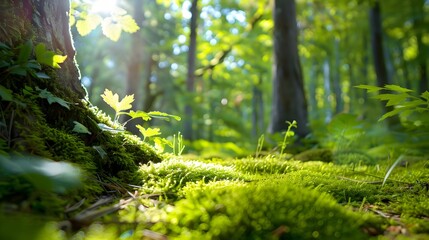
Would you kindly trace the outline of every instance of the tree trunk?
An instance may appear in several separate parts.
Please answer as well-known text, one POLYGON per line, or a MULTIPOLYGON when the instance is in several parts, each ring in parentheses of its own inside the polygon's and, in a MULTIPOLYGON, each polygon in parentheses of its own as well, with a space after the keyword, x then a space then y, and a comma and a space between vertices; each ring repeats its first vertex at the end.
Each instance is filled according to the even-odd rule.
POLYGON ((324 103, 325 111, 325 123, 329 123, 332 119, 332 114, 333 116, 332 109, 332 105, 330 97, 331 95, 331 79, 330 68, 329 59, 325 59, 324 63, 323 64, 323 76, 324 82, 323 80, 324 91, 324 95, 325 105, 324 103))
POLYGON ((0 41, 16 46, 35 36, 34 42, 40 43, 44 43, 47 49, 53 50, 67 56, 66 60, 56 72, 58 76, 57 80, 60 85, 71 90, 80 98, 84 98, 86 93, 80 82, 80 74, 74 59, 75 55, 75 50, 72 42, 69 24, 69 17, 70 5, 69 1, 48 1, 26 0, 11 0, 2 2, 0 11, 1 15, 0 30, 0 41))
POLYGON ((424 11, 425 6, 425 2, 422 0, 420 0, 416 10, 415 8, 416 15, 413 26, 416 33, 418 51, 418 55, 417 59, 418 61, 419 83, 419 92, 423 93, 424 91, 428 90, 429 84, 428 72, 427 67, 427 53, 428 55, 427 46, 423 41, 425 30, 427 27, 424 22, 425 10, 424 11))
MULTIPOLYGON (((188 68, 186 86, 187 92, 191 97, 195 91, 195 72, 196 50, 197 30, 198 8, 198 0, 193 0, 190 9, 192 16, 190 22, 190 38, 188 56, 188 68)), ((192 102, 191 100, 185 105, 184 128, 183 135, 185 139, 193 140, 193 113, 192 102)))
MULTIPOLYGON (((43 43, 49 49, 67 56, 67 60, 60 64, 60 69, 43 66, 41 70, 51 78, 47 80, 31 75, 8 73, 1 77, 3 87, 7 87, 12 93, 10 99, 1 99, 0 103, 3 119, 0 125, 0 147, 2 151, 16 152, 34 155, 53 160, 57 162, 62 161, 72 162, 79 166, 84 174, 82 189, 78 194, 86 194, 85 198, 100 194, 106 186, 101 186, 105 179, 114 176, 119 180, 130 182, 140 163, 155 162, 162 160, 152 149, 131 141, 126 140, 130 138, 126 132, 115 134, 102 130, 98 124, 100 120, 84 100, 85 91, 80 82, 78 69, 74 61, 75 51, 73 47, 69 23, 69 15, 70 5, 68 0, 47 1, 31 0, 12 0, 0 2, 1 21, 0 26, 0 41, 8 44, 13 50, 29 40, 33 40, 34 44, 43 43), (47 91, 60 100, 56 102, 51 102, 41 98, 42 91, 47 91)), ((32 191, 27 189, 23 192, 18 190, 16 194, 26 194, 32 191)), ((35 59, 34 54, 29 53, 29 61, 35 59)), ((31 201, 39 201, 33 197, 31 201)))
POLYGON ((307 114, 307 105, 305 97, 300 60, 298 54, 298 32, 296 18, 295 0, 276 0, 274 4, 274 9, 273 13, 274 21, 274 52, 273 97, 271 123, 269 128, 270 132, 279 132, 287 129, 288 125, 285 121, 291 121, 295 120, 299 123, 296 132, 299 137, 303 137, 309 133, 307 114))
MULTIPOLYGON (((377 86, 383 87, 390 83, 390 82, 386 66, 385 56, 383 46, 382 27, 382 23, 380 5, 378 0, 374 2, 374 3, 370 11, 371 40, 373 56, 374 65, 376 73, 377 81, 377 86)), ((396 115, 386 119, 388 125, 392 127, 398 125, 399 119, 396 115)), ((381 102, 383 111, 383 114, 393 110, 393 108, 385 106, 385 102, 381 102)))
POLYGON ((340 77, 341 79, 340 72, 340 67, 341 69, 340 62, 340 41, 337 37, 334 41, 334 52, 335 62, 334 67, 335 65, 335 70, 333 80, 334 89, 336 102, 335 112, 336 114, 341 113, 344 109, 344 104, 342 95, 343 95, 342 91, 341 82, 340 77))
MULTIPOLYGON (((130 54, 129 62, 127 64, 127 86, 126 95, 134 95, 135 100, 133 104, 133 110, 135 111, 141 109, 141 103, 142 99, 141 94, 141 82, 143 59, 143 41, 141 32, 137 32, 131 36, 132 40, 131 48, 129 48, 130 54)), ((139 26, 143 26, 144 18, 143 7, 144 5, 141 0, 133 0, 133 11, 134 9, 133 17, 136 21, 139 26)), ((138 124, 142 124, 142 121, 132 120, 127 125, 127 130, 137 135, 140 133, 136 126, 138 124)), ((129 117, 123 117, 128 121, 129 117)))

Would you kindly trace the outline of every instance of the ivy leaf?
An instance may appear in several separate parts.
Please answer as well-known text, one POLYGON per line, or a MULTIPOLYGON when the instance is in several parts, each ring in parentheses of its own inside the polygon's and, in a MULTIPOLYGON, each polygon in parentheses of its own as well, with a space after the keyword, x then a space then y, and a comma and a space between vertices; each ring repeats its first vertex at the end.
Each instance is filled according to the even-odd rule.
POLYGON ((159 128, 145 128, 140 125, 136 125, 136 126, 142 134, 144 137, 144 138, 160 135, 161 133, 159 128))
POLYGON ((369 85, 359 85, 354 87, 362 89, 364 89, 368 91, 369 92, 377 92, 383 89, 383 88, 375 86, 369 85))
POLYGON ((134 100, 134 94, 130 95, 126 95, 120 102, 118 94, 113 94, 111 90, 105 89, 104 93, 101 96, 106 103, 115 110, 116 113, 132 108, 132 106, 131 104, 134 100))
POLYGON ((412 90, 398 86, 399 85, 385 85, 385 88, 388 90, 394 91, 402 93, 413 92, 412 90))
POLYGON ((95 14, 88 14, 85 19, 81 19, 76 22, 76 27, 78 32, 81 36, 85 36, 92 32, 102 21, 102 19, 99 15, 95 14))
POLYGON ((42 98, 47 99, 48 103, 50 104, 55 103, 59 104, 64 107, 68 109, 70 109, 69 104, 68 102, 61 98, 57 97, 50 92, 45 89, 41 89, 37 87, 36 86, 36 90, 39 91, 39 97, 42 98))
POLYGON ((92 134, 88 129, 88 128, 79 122, 75 121, 72 122, 75 124, 75 125, 72 131, 76 132, 77 133, 82 133, 91 135, 92 134))
POLYGON ((54 68, 61 68, 59 64, 59 63, 63 63, 66 60, 67 56, 57 55, 52 51, 47 50, 45 45, 42 43, 40 43, 36 46, 35 51, 37 63, 38 62, 54 68))
POLYGON ((175 115, 171 115, 163 112, 156 111, 152 111, 148 113, 151 117, 164 119, 165 120, 169 121, 171 117, 172 118, 176 120, 176 121, 180 121, 181 119, 181 117, 175 115))

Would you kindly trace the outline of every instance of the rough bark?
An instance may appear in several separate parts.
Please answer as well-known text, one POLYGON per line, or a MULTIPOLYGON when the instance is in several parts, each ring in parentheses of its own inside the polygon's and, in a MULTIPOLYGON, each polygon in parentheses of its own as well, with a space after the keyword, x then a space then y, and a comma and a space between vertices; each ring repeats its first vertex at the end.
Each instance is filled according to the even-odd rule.
POLYGON ((1 16, 0 29, 3 29, 0 33, 0 41, 8 43, 14 47, 32 38, 35 43, 44 43, 47 49, 55 51, 60 54, 67 55, 66 61, 61 64, 61 68, 56 71, 58 78, 56 79, 62 86, 71 90, 80 98, 84 98, 86 93, 80 82, 80 74, 74 59, 76 53, 72 42, 69 24, 69 17, 70 5, 69 1, 49 1, 27 0, 10 0, 1 2, 2 11, 0 9, 1 16))
POLYGON ((288 125, 285 121, 291 121, 296 120, 298 123, 298 128, 295 130, 298 136, 303 137, 309 133, 307 114, 307 103, 305 97, 302 73, 300 61, 298 53, 298 32, 296 18, 296 9, 294 0, 275 0, 273 15, 274 21, 274 52, 273 97, 271 123, 269 128, 270 132, 279 132, 287 129, 288 125))
MULTIPOLYGON (((188 56, 188 68, 186 84, 186 88, 189 95, 192 96, 195 91, 195 72, 196 50, 197 30, 198 8, 198 0, 193 0, 190 9, 192 16, 190 22, 190 38, 188 56)), ((193 140, 193 112, 192 103, 188 102, 185 107, 184 128, 183 135, 185 139, 193 140)))

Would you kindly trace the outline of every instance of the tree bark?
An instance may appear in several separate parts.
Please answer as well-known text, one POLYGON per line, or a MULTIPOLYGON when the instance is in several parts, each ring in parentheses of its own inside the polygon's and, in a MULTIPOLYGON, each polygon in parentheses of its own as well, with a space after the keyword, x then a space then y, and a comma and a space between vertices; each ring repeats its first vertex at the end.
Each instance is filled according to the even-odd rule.
POLYGON ((67 55, 66 61, 61 64, 61 69, 56 70, 57 80, 60 85, 71 90, 81 99, 85 97, 86 93, 80 82, 80 74, 75 62, 75 51, 71 37, 69 22, 69 17, 70 5, 69 1, 49 1, 27 0, 11 0, 1 2, 2 9, 0 10, 1 16, 0 28, 2 32, 0 32, 0 41, 8 43, 13 46, 21 44, 28 39, 32 39, 36 43, 44 43, 47 49, 55 51, 63 55, 67 55))
POLYGON ((302 72, 298 51, 298 32, 296 18, 296 8, 294 0, 276 0, 274 4, 273 19, 274 17, 274 54, 273 95, 271 123, 269 128, 270 132, 279 132, 287 129, 288 125, 285 121, 291 121, 295 120, 299 123, 296 132, 299 137, 303 137, 309 133, 307 111, 307 104, 304 91, 302 72))
MULTIPOLYGON (((195 71, 197 35, 197 30, 198 8, 198 0, 193 0, 190 9, 192 16, 190 22, 190 38, 188 56, 188 68, 186 86, 187 92, 191 97, 195 91, 195 71)), ((193 140, 193 110, 191 101, 188 101, 185 107, 184 126, 183 137, 189 140, 193 140)))

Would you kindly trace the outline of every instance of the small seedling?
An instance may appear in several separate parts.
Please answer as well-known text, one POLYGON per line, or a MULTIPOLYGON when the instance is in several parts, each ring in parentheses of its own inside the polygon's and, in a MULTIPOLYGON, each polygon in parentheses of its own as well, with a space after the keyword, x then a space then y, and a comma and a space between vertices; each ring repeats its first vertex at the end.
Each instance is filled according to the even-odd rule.
POLYGON ((297 123, 294 119, 292 122, 287 121, 288 125, 289 125, 284 137, 281 148, 280 157, 281 158, 283 158, 284 151, 289 143, 288 140, 289 137, 293 137, 295 134, 291 129, 293 128, 291 127, 297 128, 297 123))

